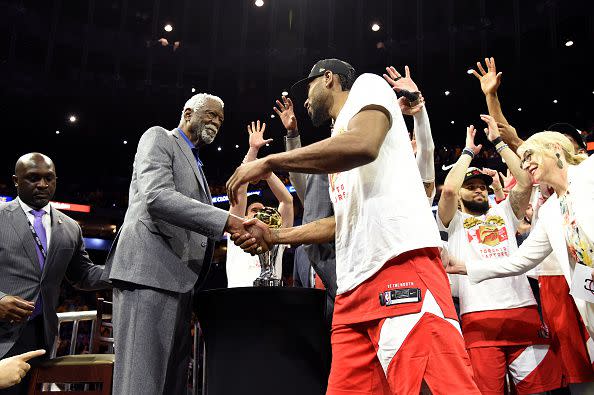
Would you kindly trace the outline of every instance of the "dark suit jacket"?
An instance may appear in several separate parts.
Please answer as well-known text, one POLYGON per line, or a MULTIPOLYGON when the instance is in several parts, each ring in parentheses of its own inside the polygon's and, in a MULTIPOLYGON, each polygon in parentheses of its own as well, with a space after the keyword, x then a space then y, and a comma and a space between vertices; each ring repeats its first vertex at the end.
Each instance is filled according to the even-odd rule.
POLYGON ((310 274, 311 264, 307 255, 304 248, 304 244, 296 248, 294 256, 293 277, 293 281, 294 287, 308 288, 312 287, 310 274))
MULTIPOLYGON (((52 349, 57 331, 58 319, 55 311, 59 301, 60 285, 65 277, 74 286, 80 289, 91 290, 106 288, 108 284, 102 281, 103 266, 95 265, 91 262, 84 246, 81 228, 74 220, 52 207, 51 212, 51 240, 43 271, 40 267, 35 242, 28 225, 28 220, 18 201, 14 200, 0 205, 0 298, 9 295, 17 296, 30 301, 36 300, 40 292, 43 300, 44 340, 48 352, 52 349)), ((0 357, 6 354, 12 347, 20 335, 25 323, 12 324, 5 321, 0 321, 0 357)))
POLYGON ((198 166, 191 150, 177 129, 167 130, 161 127, 152 127, 144 133, 139 142, 134 161, 132 178, 129 193, 129 203, 123 224, 107 259, 106 270, 110 279, 168 291, 182 293, 189 292, 198 282, 199 276, 207 272, 211 262, 215 241, 221 238, 228 216, 228 212, 214 207, 204 173, 198 166))

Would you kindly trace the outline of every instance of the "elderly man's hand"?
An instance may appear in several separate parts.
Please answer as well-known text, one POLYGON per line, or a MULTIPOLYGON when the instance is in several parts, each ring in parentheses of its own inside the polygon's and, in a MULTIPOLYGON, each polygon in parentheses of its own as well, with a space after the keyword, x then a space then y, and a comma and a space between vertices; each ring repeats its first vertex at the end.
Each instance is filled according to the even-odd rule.
POLYGON ((236 233, 231 236, 231 238, 235 244, 241 247, 244 251, 253 255, 260 254, 269 251, 269 250, 273 243, 272 238, 272 234, 270 228, 260 220, 254 218, 244 222, 244 226, 249 233, 244 234, 236 233))

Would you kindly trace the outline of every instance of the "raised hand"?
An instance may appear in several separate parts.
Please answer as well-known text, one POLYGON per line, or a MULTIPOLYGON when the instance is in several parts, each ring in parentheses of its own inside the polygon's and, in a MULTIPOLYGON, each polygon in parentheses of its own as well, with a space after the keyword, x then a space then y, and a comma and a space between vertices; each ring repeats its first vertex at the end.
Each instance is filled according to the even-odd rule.
POLYGON ((473 69, 472 74, 479 79, 483 93, 486 95, 491 95, 496 93, 501 81, 502 72, 497 73, 496 68, 495 61, 493 57, 489 58, 485 58, 485 63, 487 67, 487 72, 485 70, 480 62, 477 62, 477 68, 479 69, 480 73, 473 69))
POLYGON ((482 144, 476 145, 475 144, 474 139, 476 135, 476 131, 473 125, 471 125, 467 127, 466 136, 466 147, 472 150, 475 155, 475 156, 479 154, 481 149, 482 149, 482 144))
POLYGON ((230 202, 233 206, 238 204, 238 198, 237 194, 240 187, 244 184, 250 182, 254 183, 267 178, 271 177, 271 170, 268 166, 265 158, 259 159, 243 164, 236 169, 234 173, 226 183, 226 187, 230 202))
POLYGON ((499 176, 497 171, 489 168, 484 168, 483 167, 482 172, 483 173, 491 177, 492 177, 493 181, 491 185, 492 189, 497 190, 502 189, 501 184, 499 176))
POLYGON ((502 138, 505 142, 511 142, 515 141, 519 138, 516 129, 512 126, 504 123, 498 122, 495 124, 497 124, 498 130, 502 138))
POLYGON ((409 68, 408 66, 405 66, 405 77, 402 77, 396 70, 393 66, 386 67, 387 74, 383 74, 384 79, 392 86, 393 90, 397 92, 404 89, 410 92, 418 92, 419 90, 415 82, 412 80, 409 68))
POLYGON ((499 129, 497 123, 493 117, 489 115, 481 114, 480 117, 484 122, 486 122, 488 127, 483 129, 488 140, 492 142, 493 141, 497 138, 500 137, 499 129))
POLYGON ((424 106, 424 100, 423 96, 419 92, 419 98, 415 105, 411 106, 409 100, 404 97, 398 98, 398 103, 402 113, 405 115, 409 115, 411 116, 416 114, 421 111, 424 106))
POLYGON ((265 141, 263 135, 266 128, 266 123, 260 123, 260 119, 256 122, 252 121, 251 124, 247 126, 247 130, 249 135, 249 144, 250 148, 255 148, 253 149, 259 150, 263 146, 272 142, 274 139, 266 139, 265 141))
POLYGON ((283 125, 287 131, 297 131, 298 129, 297 120, 295 116, 293 103, 290 97, 282 96, 282 102, 276 99, 276 105, 273 109, 280 119, 283 125))

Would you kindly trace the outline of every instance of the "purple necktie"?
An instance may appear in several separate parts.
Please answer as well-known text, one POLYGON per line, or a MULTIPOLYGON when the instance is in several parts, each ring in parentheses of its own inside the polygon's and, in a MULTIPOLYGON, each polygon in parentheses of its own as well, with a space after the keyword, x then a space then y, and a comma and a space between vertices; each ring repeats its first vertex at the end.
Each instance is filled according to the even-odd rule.
MULTIPOLYGON (((42 218, 46 211, 42 209, 40 210, 30 210, 30 213, 34 215, 34 220, 33 227, 42 245, 44 250, 47 255, 47 238, 46 231, 43 225, 42 218)), ((42 303, 41 292, 36 301, 34 311, 30 319, 34 318, 42 312, 42 303)), ((42 271, 44 266, 45 260, 44 256, 36 242, 36 249, 39 260, 40 267, 42 271)))

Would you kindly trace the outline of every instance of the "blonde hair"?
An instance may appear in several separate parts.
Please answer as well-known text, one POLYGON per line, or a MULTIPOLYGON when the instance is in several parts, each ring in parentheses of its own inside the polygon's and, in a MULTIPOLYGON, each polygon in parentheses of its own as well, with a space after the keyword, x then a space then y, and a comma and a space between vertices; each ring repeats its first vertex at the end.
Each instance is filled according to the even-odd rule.
POLYGON ((516 150, 521 159, 526 151, 531 150, 537 158, 541 158, 544 156, 555 157, 554 152, 555 147, 561 148, 566 162, 571 165, 578 165, 588 157, 584 154, 576 154, 575 149, 571 141, 565 136, 558 132, 548 131, 544 131, 535 134, 528 138, 528 139, 516 150))

